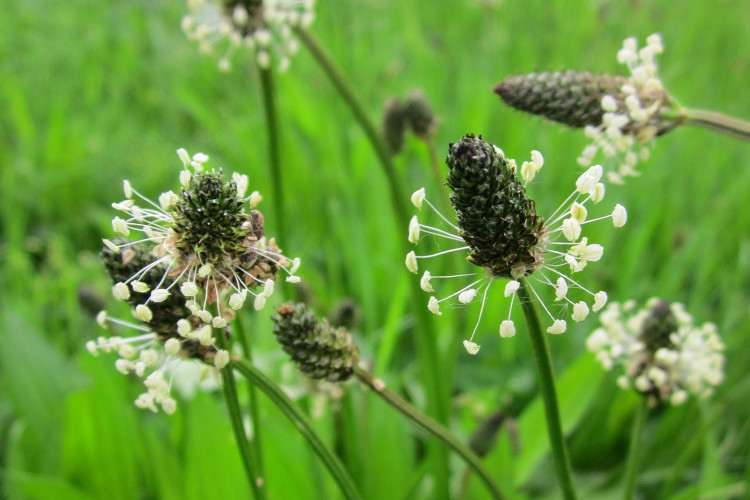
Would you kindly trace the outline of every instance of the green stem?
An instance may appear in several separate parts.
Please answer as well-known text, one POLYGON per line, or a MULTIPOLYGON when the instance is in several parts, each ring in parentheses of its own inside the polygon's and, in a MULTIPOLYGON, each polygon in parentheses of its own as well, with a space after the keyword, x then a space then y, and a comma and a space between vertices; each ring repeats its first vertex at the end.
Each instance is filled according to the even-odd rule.
POLYGON ((469 448, 455 437, 449 430, 414 407, 395 393, 386 388, 384 383, 374 378, 374 376, 360 367, 356 367, 354 373, 356 377, 379 397, 404 416, 420 427, 434 436, 462 457, 466 462, 479 476, 491 493, 493 498, 500 499, 504 497, 488 470, 484 466, 479 457, 469 448))
POLYGON ((747 141, 750 141, 750 122, 745 121, 716 112, 694 109, 684 109, 683 113, 686 118, 685 123, 719 132, 732 137, 747 141))
POLYGON ((294 425, 298 432, 304 436, 310 445, 329 470, 331 474, 339 486, 341 491, 346 499, 360 499, 361 496, 346 470, 334 453, 330 450, 314 430, 309 420, 300 409, 296 407, 286 394, 274 383, 248 361, 243 359, 237 359, 231 363, 236 369, 252 383, 265 393, 294 425))
MULTIPOLYGON (((406 202, 407 198, 398 180, 391 156, 375 125, 368 117, 361 99, 331 57, 305 27, 294 27, 296 34, 312 55, 341 96, 362 128, 374 149, 387 180, 393 209, 397 225, 405 229, 410 218, 406 202)), ((447 422, 448 404, 446 395, 442 392, 440 366, 435 336, 431 327, 432 321, 425 306, 416 308, 416 324, 420 330, 416 335, 419 357, 424 366, 423 372, 428 399, 428 410, 441 422, 447 422)), ((435 491, 440 495, 446 495, 449 488, 450 471, 447 452, 438 446, 432 450, 432 455, 436 461, 433 472, 436 483, 435 491)), ((413 304, 424 304, 424 298, 416 282, 410 288, 413 304)), ((401 240, 403 256, 408 253, 406 237, 401 240)))
MULTIPOLYGON (((258 474, 247 435, 244 427, 233 369, 234 363, 230 361, 220 372, 222 380, 222 385, 232 427, 248 481, 255 499, 261 500, 266 498, 264 478, 258 474)), ((213 329, 213 335, 216 340, 216 344, 219 349, 229 350, 229 342, 223 330, 219 329, 213 329)))
MULTIPOLYGON (((252 383, 248 383, 248 387, 249 405, 252 429, 252 438, 250 441, 252 448, 254 462, 257 466, 258 477, 264 479, 264 488, 268 488, 265 485, 265 471, 262 448, 262 427, 259 412, 259 406, 255 387, 252 383)), ((234 331, 242 348, 245 358, 252 362, 252 356, 251 345, 247 336, 240 314, 238 314, 234 324, 234 331)), ((262 490, 265 494, 266 489, 262 490)))
POLYGON ((572 473, 562 427, 560 412, 557 397, 551 357, 546 337, 542 329, 540 318, 526 280, 522 279, 518 292, 528 327, 539 376, 540 393, 544 404, 547 427, 555 469, 564 498, 569 499, 575 499, 576 495, 572 477, 572 473))
POLYGON ((624 479, 624 500, 629 500, 633 498, 636 490, 636 481, 638 469, 638 450, 648 412, 648 398, 642 397, 639 405, 636 411, 631 432, 624 479))
POLYGON ((406 224, 409 218, 404 202, 405 198, 400 186, 393 162, 386 146, 375 125, 369 118, 361 99, 331 57, 319 43, 311 32, 305 28, 299 26, 294 29, 296 34, 313 56, 339 93, 360 125, 374 149, 387 178, 393 204, 400 224, 406 224))
POLYGON ((273 201, 276 218, 277 233, 281 241, 285 241, 286 234, 282 234, 286 229, 284 207, 283 183, 280 154, 279 134, 273 75, 272 69, 259 68, 262 94, 269 149, 269 161, 274 201, 273 201))

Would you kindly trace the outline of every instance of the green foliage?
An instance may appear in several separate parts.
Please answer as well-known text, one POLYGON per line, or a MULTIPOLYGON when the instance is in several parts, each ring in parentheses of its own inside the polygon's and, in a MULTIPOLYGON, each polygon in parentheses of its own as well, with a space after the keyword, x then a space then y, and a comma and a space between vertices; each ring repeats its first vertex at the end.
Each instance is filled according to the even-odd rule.
MULTIPOLYGON (((342 297, 351 297, 362 310, 362 324, 353 330, 365 363, 418 407, 427 407, 414 334, 414 311, 427 305, 409 300, 414 277, 404 269, 400 241, 408 232, 394 221, 386 181, 367 139, 309 54, 301 48, 287 73, 277 76, 287 228, 276 226, 259 81, 247 58, 236 57, 231 73, 218 73, 215 59, 201 56, 179 31, 184 2, 0 2, 0 305, 0 494, 15 498, 245 498, 249 493, 222 400, 212 392, 178 396, 178 411, 171 417, 134 408, 142 381, 118 374, 107 354, 93 359, 82 345, 102 332, 78 300, 84 287, 112 305, 106 273, 95 257, 103 237, 111 237, 111 202, 120 200, 123 177, 151 199, 175 185, 178 146, 211 155, 215 165, 250 176, 249 191, 260 190, 267 235, 289 235, 278 243, 287 255, 301 256, 305 296, 325 315, 342 297)), ((319 2, 313 30, 353 82, 375 120, 387 99, 420 87, 440 120, 432 135, 443 158, 450 142, 470 131, 501 147, 510 158, 527 158, 531 148, 544 153, 545 168, 527 189, 541 216, 548 216, 581 173, 575 160, 587 141, 580 132, 514 111, 500 103, 491 88, 509 75, 567 68, 596 73, 624 74, 614 58, 624 38, 660 32, 666 44, 659 71, 671 94, 687 105, 750 119, 746 87, 750 70, 749 3, 740 1, 646 0, 641 2, 453 1, 386 0, 375 2, 319 2)), ((680 128, 657 140, 651 159, 639 166, 643 174, 622 186, 609 185, 604 204, 623 203, 629 210, 628 226, 617 233, 593 226, 590 237, 606 247, 601 266, 585 271, 580 281, 591 289, 606 289, 611 300, 662 298, 683 302, 698 322, 714 321, 727 345, 727 379, 711 399, 652 412, 645 426, 639 488, 647 498, 724 498, 746 494, 750 468, 748 309, 750 302, 750 151, 745 143, 697 129, 680 128)), ((493 306, 486 309, 480 332, 482 352, 468 357, 459 344, 479 308, 448 310, 434 325, 445 398, 451 397, 450 428, 466 439, 488 414, 501 408, 518 422, 516 433, 506 426, 485 462, 512 499, 556 494, 530 347, 522 328, 514 339, 499 339, 495 328, 508 309, 493 306)), ((432 498, 431 479, 421 461, 426 439, 376 399, 353 384, 344 400, 306 393, 300 379, 282 377, 283 355, 273 337, 269 314, 254 314, 251 338, 258 366, 276 381, 296 389, 304 406, 321 405, 314 426, 334 444, 336 415, 347 419, 348 466, 366 498, 432 498)), ((593 316, 550 341, 576 481, 589 498, 617 498, 634 403, 595 363, 583 342, 598 320, 593 316)), ((260 397, 269 498, 336 498, 336 487, 277 409, 260 397)), ((424 144, 408 135, 396 163, 405 193, 433 184, 424 144)), ((451 460, 452 488, 460 490, 464 464, 451 460)), ((480 482, 467 478, 467 498, 486 498, 480 482)), ((279 285, 290 298, 304 289, 279 285)), ((501 292, 488 296, 488 305, 502 301, 501 292)))

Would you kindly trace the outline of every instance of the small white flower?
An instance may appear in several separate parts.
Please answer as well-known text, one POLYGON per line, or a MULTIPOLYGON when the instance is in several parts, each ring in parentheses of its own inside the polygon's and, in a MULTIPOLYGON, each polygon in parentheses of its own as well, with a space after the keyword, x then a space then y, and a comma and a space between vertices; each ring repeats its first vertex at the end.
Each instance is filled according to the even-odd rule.
POLYGON ((130 295, 130 291, 125 283, 119 282, 114 285, 112 289, 113 296, 118 299, 124 301, 129 299, 130 295))
POLYGON ((471 303, 476 296, 478 292, 474 289, 469 289, 460 293, 458 297, 459 302, 463 304, 467 304, 471 303))
POLYGON ((551 334, 561 334, 565 332, 567 327, 566 321, 560 319, 556 319, 551 326, 547 328, 547 332, 551 334))
POLYGON ((499 333, 502 338, 508 338, 513 337, 516 333, 515 325, 512 320, 505 320, 500 323, 499 333))
POLYGON ((162 193, 159 197, 159 203, 163 211, 169 210, 178 202, 179 198, 172 190, 162 193))
POLYGON ((253 304, 256 311, 259 311, 263 309, 265 305, 266 301, 266 296, 262 294, 258 294, 255 299, 253 304))
POLYGON ((589 313, 589 306, 584 302, 582 301, 577 303, 573 306, 573 310, 572 319, 577 322, 581 322, 581 321, 585 320, 589 313))
POLYGON ((246 295, 244 295, 239 293, 235 293, 230 296, 229 303, 230 308, 234 310, 239 310, 243 306, 245 299, 246 295))
POLYGON ((415 244, 418 242, 420 234, 420 229, 418 219, 416 215, 412 217, 409 226, 408 239, 411 243, 415 244))
POLYGON ((442 315, 442 313, 439 309, 439 304, 437 300, 434 296, 431 296, 428 302, 428 310, 434 314, 440 316, 442 315))
POLYGON ((122 218, 118 217, 114 217, 112 220, 112 226, 114 231, 127 237, 130 233, 128 225, 122 218))
POLYGON ((582 229, 580 223, 574 218, 569 218, 562 221, 562 230, 563 234, 568 241, 573 242, 577 241, 581 234, 582 229))
POLYGON ((464 339, 463 344, 467 352, 472 355, 476 355, 480 349, 480 346, 472 341, 465 340, 464 339))
POLYGON ((405 262, 407 269, 411 272, 416 274, 418 271, 418 266, 416 256, 414 251, 412 251, 407 254, 405 262))
POLYGON ((186 282, 181 285, 180 292, 186 297, 196 297, 199 293, 199 288, 195 282, 186 282))
POLYGON ((162 289, 156 289, 151 292, 150 296, 150 300, 157 303, 165 301, 169 297, 170 293, 168 290, 162 289))
POLYGON ((624 226, 627 220, 627 212, 625 208, 621 205, 617 204, 614 209, 612 213, 612 219, 614 227, 618 228, 624 226))
POLYGON ((425 192, 425 188, 421 188, 414 192, 411 197, 411 202, 417 209, 421 210, 423 202, 426 196, 425 192))
POLYGON ((228 351, 224 350, 218 350, 216 354, 214 359, 214 363, 217 369, 222 369, 229 364, 230 358, 228 351))
POLYGON ((504 295, 505 297, 509 297, 513 295, 517 292, 520 287, 520 282, 515 280, 510 280, 506 285, 504 291, 504 295))
POLYGON ((610 95, 606 95, 602 98, 601 105, 602 109, 606 112, 617 112, 617 105, 616 101, 614 97, 610 95))
POLYGON ((135 309, 136 317, 142 321, 147 323, 151 320, 153 316, 152 312, 149 307, 143 304, 139 304, 135 309))
POLYGON ((423 291, 428 292, 432 292, 435 290, 434 289, 430 283, 431 277, 431 275, 429 271, 425 271, 420 281, 420 286, 423 291))
POLYGON ((595 302, 593 308, 592 308, 595 313, 602 309, 607 302, 608 297, 605 291, 600 291, 595 294, 595 302))

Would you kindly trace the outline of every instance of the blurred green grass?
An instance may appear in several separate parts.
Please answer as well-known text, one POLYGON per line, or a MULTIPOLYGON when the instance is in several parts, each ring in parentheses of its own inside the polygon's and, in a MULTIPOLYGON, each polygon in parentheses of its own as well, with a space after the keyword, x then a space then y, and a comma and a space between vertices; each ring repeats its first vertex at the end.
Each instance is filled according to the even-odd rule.
MULTIPOLYGON (((275 226, 262 109, 256 74, 238 59, 234 72, 222 74, 179 31, 183 2, 71 2, 3 2, 0 6, 0 357, 0 490, 12 498, 104 498, 220 498, 246 496, 247 490, 221 402, 214 393, 182 401, 176 416, 145 414, 131 404, 141 384, 114 371, 112 358, 90 359, 82 344, 101 333, 90 315, 79 305, 78 292, 85 286, 108 298, 109 284, 95 257, 102 237, 110 234, 111 202, 120 200, 123 177, 149 197, 176 185, 177 147, 208 153, 226 169, 249 174, 252 189, 261 190, 268 234, 284 233, 283 250, 304 260, 301 272, 316 306, 324 313, 346 296, 360 305, 363 321, 355 333, 368 360, 388 382, 423 407, 424 401, 412 337, 415 304, 408 302, 407 284, 415 278, 405 271, 398 241, 407 231, 394 223, 385 180, 367 140, 310 56, 301 49, 288 72, 278 77, 288 228, 275 226)), ((530 190, 543 214, 554 209, 580 172, 574 161, 586 142, 582 134, 509 110, 490 91, 506 75, 534 70, 570 68, 619 73, 614 55, 625 37, 661 32, 666 49, 659 61, 663 81, 683 104, 750 118, 746 84, 750 68, 750 4, 741 1, 517 2, 384 1, 320 2, 313 29, 352 80, 376 120, 386 99, 422 88, 441 120, 436 139, 443 156, 449 143, 467 132, 479 133, 519 160, 536 148, 545 155, 545 169, 530 190)), ((606 202, 628 206, 629 222, 624 231, 595 230, 593 236, 607 248, 603 261, 583 278, 588 286, 606 289, 612 301, 657 296, 684 302, 697 320, 717 322, 727 346, 727 380, 712 399, 651 415, 643 457, 643 484, 652 495, 669 496, 688 486, 709 490, 749 478, 750 418, 748 363, 750 268, 749 145, 702 130, 680 129, 660 139, 641 176, 622 187, 609 185, 606 202)), ((526 336, 500 341, 495 330, 506 308, 487 312, 480 330, 481 355, 469 358, 459 344, 478 313, 476 308, 450 310, 435 323, 442 363, 449 367, 445 393, 455 395, 452 428, 465 436, 493 409, 524 410, 534 395, 535 375, 526 336)), ((616 489, 635 401, 614 389, 611 378, 594 371, 561 390, 562 405, 576 407, 581 416, 570 424, 572 456, 578 482, 603 499, 616 489)), ((346 406, 358 422, 354 476, 369 499, 428 495, 417 465, 421 444, 408 425, 356 388, 346 406)), ((271 498, 311 498, 337 495, 324 470, 314 468, 302 441, 267 403, 262 407, 271 498)), ((588 362, 583 340, 597 322, 593 317, 550 341, 559 374, 588 362)), ((499 475, 518 472, 536 451, 522 439, 541 430, 523 431, 535 418, 532 404, 521 416, 521 459, 514 457, 506 436, 487 461, 499 475)), ((406 191, 432 185, 424 145, 411 138, 397 161, 406 191)), ((280 381, 282 362, 265 314, 253 318, 253 341, 268 372, 280 381)), ((547 461, 529 464, 528 477, 507 477, 502 484, 525 483, 520 495, 536 496, 556 491, 547 461)), ((325 434, 331 433, 330 410, 316 423, 325 434)), ((472 481, 472 499, 486 494, 472 481)))

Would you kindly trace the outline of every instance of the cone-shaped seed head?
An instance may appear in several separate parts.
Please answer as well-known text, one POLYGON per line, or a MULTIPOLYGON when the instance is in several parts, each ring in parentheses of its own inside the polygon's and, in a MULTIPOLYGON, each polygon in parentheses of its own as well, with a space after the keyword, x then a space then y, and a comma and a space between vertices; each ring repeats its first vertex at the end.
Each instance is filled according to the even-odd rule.
POLYGON ((542 262, 540 247, 546 236, 542 218, 537 215, 534 201, 528 198, 524 188, 508 161, 497 148, 470 134, 450 146, 446 162, 449 168, 447 184, 454 192, 449 196, 456 211, 461 235, 470 248, 468 262, 490 269, 494 276, 517 279, 538 269, 542 262))
POLYGON ((432 134, 437 124, 437 120, 433 111, 423 92, 416 90, 409 93, 404 100, 403 110, 406 121, 417 136, 422 137, 427 137, 432 134))
POLYGON ((605 95, 612 95, 618 103, 624 101, 624 96, 619 89, 627 82, 627 78, 621 76, 593 75, 588 72, 565 71, 552 73, 546 72, 510 76, 494 88, 494 92, 508 105, 522 111, 541 116, 579 129, 588 125, 599 126, 602 122, 603 110, 600 102, 605 95))
POLYGON ((383 138, 391 155, 396 155, 401 152, 404 143, 407 123, 405 118, 404 107, 397 98, 392 98, 387 102, 383 112, 382 125, 381 124, 383 138))
MULTIPOLYGON (((191 176, 189 185, 183 189, 174 209, 174 230, 176 237, 176 247, 183 255, 198 254, 202 262, 217 265, 228 256, 233 259, 245 253, 245 239, 249 234, 262 233, 262 226, 255 227, 251 215, 244 212, 243 207, 244 201, 238 196, 236 182, 226 180, 223 173, 219 171, 191 176)), ((261 223, 263 218, 257 218, 261 223)))
POLYGON ((326 379, 331 382, 344 381, 350 377, 359 358, 359 353, 357 347, 348 331, 343 328, 334 329, 326 320, 319 322, 314 313, 307 311, 304 304, 284 304, 277 309, 277 313, 272 318, 275 323, 273 331, 282 347, 298 365, 301 371, 315 379, 326 379))
POLYGON ((671 311, 671 306, 669 302, 662 299, 652 307, 650 315, 645 319, 640 334, 640 339, 645 345, 648 352, 654 354, 659 348, 669 348, 673 349, 675 347, 670 339, 670 335, 678 330, 677 320, 671 311))

